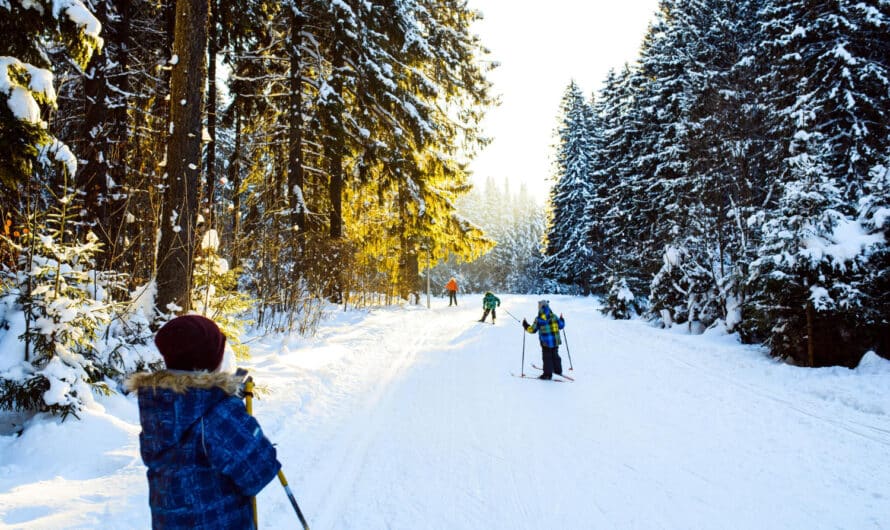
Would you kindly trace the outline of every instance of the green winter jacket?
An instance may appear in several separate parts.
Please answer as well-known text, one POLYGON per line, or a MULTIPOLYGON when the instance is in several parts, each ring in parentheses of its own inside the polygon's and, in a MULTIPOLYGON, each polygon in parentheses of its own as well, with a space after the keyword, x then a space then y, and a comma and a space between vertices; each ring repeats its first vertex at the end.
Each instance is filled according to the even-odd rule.
POLYGON ((483 310, 491 310, 500 305, 500 299, 490 292, 486 292, 483 299, 483 310))

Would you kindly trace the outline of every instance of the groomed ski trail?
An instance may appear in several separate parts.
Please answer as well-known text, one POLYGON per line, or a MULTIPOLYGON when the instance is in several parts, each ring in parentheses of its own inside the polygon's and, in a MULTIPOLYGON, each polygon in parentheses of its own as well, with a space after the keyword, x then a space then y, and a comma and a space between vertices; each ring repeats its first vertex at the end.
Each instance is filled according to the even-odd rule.
MULTIPOLYGON (((879 514, 890 498, 890 487, 874 479, 874 464, 890 458, 890 411, 855 401, 862 382, 828 374, 780 365, 766 358, 758 348, 742 346, 729 339, 694 336, 656 329, 641 321, 614 321, 603 318, 589 298, 550 297, 555 310, 564 314, 577 383, 533 386, 509 375, 520 371, 524 339, 526 371, 541 359, 538 341, 503 311, 496 326, 476 324, 482 308, 462 298, 460 307, 449 307, 437 298, 431 311, 423 307, 390 308, 342 314, 313 340, 255 347, 257 379, 267 376, 276 390, 267 407, 272 421, 262 423, 271 438, 279 443, 280 457, 303 510, 314 529, 478 529, 835 528, 885 528, 879 514), (835 513, 833 503, 858 504, 856 521, 835 513)), ((295 519, 279 486, 272 484, 260 495, 261 528, 287 528, 295 519)), ((534 297, 504 296, 502 308, 527 319, 536 306, 534 297)), ((559 350, 567 366, 565 345, 559 350)), ((261 401, 255 406, 263 422, 261 401)), ((890 478, 886 468, 877 479, 890 478)))

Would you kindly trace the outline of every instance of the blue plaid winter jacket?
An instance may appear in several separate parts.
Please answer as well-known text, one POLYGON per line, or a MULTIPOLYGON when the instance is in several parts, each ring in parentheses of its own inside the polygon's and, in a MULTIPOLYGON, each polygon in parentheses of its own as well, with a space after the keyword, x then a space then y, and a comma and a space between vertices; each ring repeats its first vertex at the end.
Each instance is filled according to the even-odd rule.
POLYGON ((276 450, 264 435, 257 421, 246 413, 244 402, 236 395, 240 381, 230 374, 197 372, 162 371, 138 374, 128 380, 128 388, 137 391, 142 431, 140 438, 141 456, 148 469, 149 499, 153 529, 223 529, 242 530, 254 528, 249 500, 277 475, 280 465, 276 458, 276 450))
POLYGON ((562 343, 559 334, 559 330, 564 328, 565 322, 563 318, 558 317, 553 313, 548 305, 544 305, 541 309, 541 311, 535 319, 528 327, 526 331, 532 334, 536 332, 539 334, 539 340, 542 346, 551 347, 549 348, 557 347, 562 343))

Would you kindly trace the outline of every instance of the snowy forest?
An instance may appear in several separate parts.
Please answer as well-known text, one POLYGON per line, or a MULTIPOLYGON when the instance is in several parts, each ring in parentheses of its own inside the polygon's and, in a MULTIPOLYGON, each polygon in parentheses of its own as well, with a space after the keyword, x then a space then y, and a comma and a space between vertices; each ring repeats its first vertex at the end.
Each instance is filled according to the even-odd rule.
MULTIPOLYGON (((419 300, 428 280, 437 294, 449 276, 458 275, 464 291, 602 295, 607 313, 617 318, 641 317, 697 331, 719 324, 796 365, 855 365, 866 350, 890 355, 890 251, 887 246, 890 211, 890 3, 885 0, 822 2, 799 0, 664 0, 643 42, 638 62, 613 71, 591 98, 573 83, 566 90, 556 138, 554 185, 547 206, 513 183, 489 181, 474 191, 466 163, 487 143, 480 125, 484 112, 497 101, 486 75, 496 65, 470 26, 481 15, 459 0, 332 1, 324 0, 0 0, 0 327, 0 351, 22 353, 0 365, 0 408, 75 416, 89 392, 112 392, 111 382, 137 370, 160 367, 159 358, 140 355, 158 325, 185 311, 203 314, 218 322, 237 355, 249 355, 240 338, 246 328, 312 335, 327 304, 355 307, 419 300)), ((597 50, 565 50, 582 57, 597 50)))
POLYGON ((485 235, 496 242, 496 246, 476 260, 468 262, 452 255, 442 263, 432 268, 430 275, 432 283, 440 290, 451 276, 455 276, 464 291, 471 293, 483 293, 490 290, 498 292, 524 294, 552 292, 555 287, 549 279, 543 277, 540 265, 543 258, 541 244, 546 226, 546 216, 541 197, 534 197, 523 184, 514 193, 508 179, 500 183, 489 177, 482 186, 476 187, 457 201, 458 211, 482 229, 485 235))
POLYGON ((0 197, 0 315, 7 347, 19 339, 24 343, 23 359, 3 371, 0 406, 25 410, 48 410, 64 415, 77 411, 83 393, 107 388, 103 378, 130 372, 149 362, 121 353, 131 345, 145 343, 159 324, 180 312, 198 312, 218 321, 238 354, 248 353, 238 339, 247 324, 267 330, 312 333, 324 302, 363 305, 406 299, 419 288, 420 256, 435 263, 451 255, 468 262, 491 248, 495 243, 455 211, 455 200, 471 188, 465 162, 483 144, 478 123, 492 99, 486 73, 493 65, 470 26, 479 15, 458 1, 412 0, 380 3, 314 0, 275 1, 107 0, 11 1, 0 1, 0 197))
POLYGON ((890 1, 761 0, 663 0, 644 40, 638 62, 610 72, 599 90, 588 98, 574 81, 565 90, 559 118, 556 182, 551 194, 552 215, 547 229, 542 271, 566 292, 580 291, 604 296, 604 310, 618 319, 640 314, 666 327, 684 325, 694 332, 719 324, 740 334, 744 341, 766 344, 774 355, 803 366, 855 365, 868 350, 890 357, 890 66, 890 1))

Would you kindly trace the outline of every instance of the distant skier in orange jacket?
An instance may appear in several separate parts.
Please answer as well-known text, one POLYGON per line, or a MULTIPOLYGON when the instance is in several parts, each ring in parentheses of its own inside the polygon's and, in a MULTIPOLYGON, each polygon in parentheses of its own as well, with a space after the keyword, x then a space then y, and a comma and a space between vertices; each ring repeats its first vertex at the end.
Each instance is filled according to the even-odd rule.
POLYGON ((448 292, 449 296, 449 306, 453 305, 457 306, 456 292, 457 294, 458 286, 455 277, 451 277, 445 287, 448 292))

